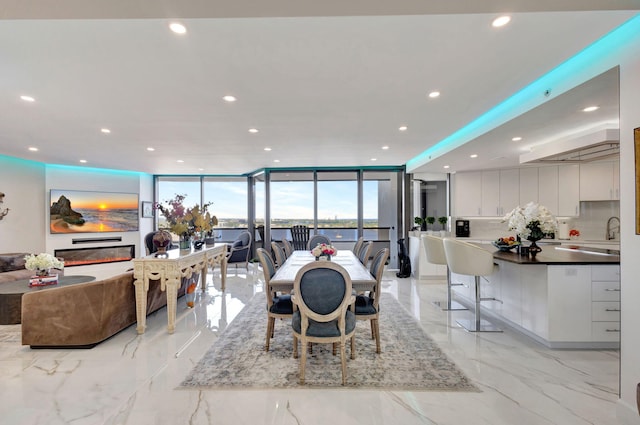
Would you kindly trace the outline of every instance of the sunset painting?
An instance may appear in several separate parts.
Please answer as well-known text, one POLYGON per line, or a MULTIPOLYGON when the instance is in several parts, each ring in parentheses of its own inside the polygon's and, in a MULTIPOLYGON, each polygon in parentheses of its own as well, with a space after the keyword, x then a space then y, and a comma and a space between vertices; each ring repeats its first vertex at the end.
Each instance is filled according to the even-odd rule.
POLYGON ((89 191, 56 190, 52 189, 50 193, 50 233, 90 233, 138 231, 138 194, 132 193, 97 192, 89 191))

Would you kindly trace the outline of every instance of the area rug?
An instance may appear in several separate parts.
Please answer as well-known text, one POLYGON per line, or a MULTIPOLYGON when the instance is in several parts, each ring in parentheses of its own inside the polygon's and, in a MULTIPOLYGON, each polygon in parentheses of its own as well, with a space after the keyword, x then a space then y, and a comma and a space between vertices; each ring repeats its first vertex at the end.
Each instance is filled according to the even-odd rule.
MULTIPOLYGON (((307 358, 305 384, 299 384, 299 359, 293 359, 292 335, 289 321, 276 320, 275 335, 271 341, 269 353, 264 351, 266 324, 266 302, 263 294, 258 294, 248 304, 213 345, 180 385, 181 389, 259 389, 328 388, 379 389, 402 391, 480 391, 423 330, 415 319, 390 294, 383 294, 381 301, 380 331, 381 335, 381 354, 375 354, 375 341, 371 339, 369 321, 358 321, 356 332, 356 358, 347 360, 347 386, 341 386, 340 354, 331 355, 331 344, 314 344, 312 352, 307 358)), ((351 352, 347 346, 347 356, 351 352)))

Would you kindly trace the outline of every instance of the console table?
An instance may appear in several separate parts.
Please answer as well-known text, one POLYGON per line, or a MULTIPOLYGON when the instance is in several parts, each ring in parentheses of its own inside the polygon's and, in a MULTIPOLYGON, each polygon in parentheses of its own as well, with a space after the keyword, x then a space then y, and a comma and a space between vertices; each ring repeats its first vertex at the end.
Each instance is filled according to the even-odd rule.
POLYGON ((4 283, 0 285, 0 325, 21 324, 21 319, 22 297, 25 293, 51 289, 88 282, 95 280, 94 276, 77 275, 75 276, 60 276, 57 284, 41 286, 29 286, 29 279, 22 279, 10 282, 4 283))
POLYGON ((200 273, 202 291, 206 291, 206 273, 209 267, 214 268, 216 264, 221 264, 221 274, 222 290, 225 290, 226 277, 224 272, 226 268, 226 258, 227 248, 226 244, 217 244, 211 247, 206 247, 199 250, 170 250, 163 254, 156 253, 141 258, 133 259, 137 325, 137 334, 143 334, 146 327, 146 311, 147 295, 150 280, 160 280, 161 290, 167 292, 167 310, 168 322, 167 329, 169 333, 173 333, 175 329, 178 290, 183 277, 188 278, 195 273, 200 273))

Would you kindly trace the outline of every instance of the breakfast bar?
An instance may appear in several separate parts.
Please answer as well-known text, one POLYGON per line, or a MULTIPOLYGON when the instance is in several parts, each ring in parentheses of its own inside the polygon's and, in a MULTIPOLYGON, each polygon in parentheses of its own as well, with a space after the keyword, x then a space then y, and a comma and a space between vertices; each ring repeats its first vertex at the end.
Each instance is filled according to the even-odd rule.
MULTIPOLYGON (((482 279, 481 286, 481 298, 495 298, 495 301, 485 301, 482 305, 482 314, 498 320, 551 348, 618 348, 620 332, 620 264, 619 251, 566 245, 558 246, 542 246, 542 251, 534 257, 521 255, 517 252, 496 251, 492 245, 479 244, 482 248, 493 251, 494 261, 498 266, 495 273, 482 279)), ((472 276, 452 274, 452 282, 463 284, 452 288, 457 299, 468 306, 473 305, 475 290, 472 276)))

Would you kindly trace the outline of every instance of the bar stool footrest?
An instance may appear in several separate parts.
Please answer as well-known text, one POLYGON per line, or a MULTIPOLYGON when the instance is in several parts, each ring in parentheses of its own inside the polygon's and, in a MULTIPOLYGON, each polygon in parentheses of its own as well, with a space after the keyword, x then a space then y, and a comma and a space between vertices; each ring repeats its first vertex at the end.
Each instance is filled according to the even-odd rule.
POLYGON ((461 319, 457 320, 457 324, 469 332, 503 332, 501 329, 497 327, 490 322, 483 319, 478 322, 472 319, 461 319))
POLYGON ((440 309, 440 310, 445 311, 449 311, 468 310, 468 308, 461 304, 455 301, 451 301, 449 305, 446 301, 435 301, 431 303, 440 309))

